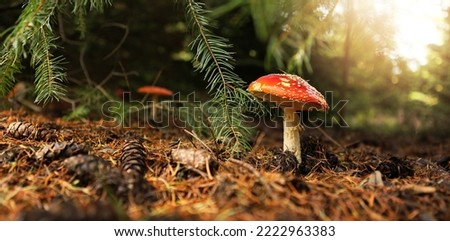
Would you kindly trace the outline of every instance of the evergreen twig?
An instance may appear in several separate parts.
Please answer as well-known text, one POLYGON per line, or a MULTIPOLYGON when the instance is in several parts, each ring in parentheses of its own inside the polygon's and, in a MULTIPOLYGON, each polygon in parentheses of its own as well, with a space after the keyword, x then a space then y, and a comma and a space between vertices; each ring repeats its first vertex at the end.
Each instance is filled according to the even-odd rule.
POLYGON ((250 149, 248 141, 251 129, 246 126, 245 119, 245 114, 249 109, 251 103, 256 103, 254 97, 244 90, 245 83, 234 71, 234 60, 232 54, 229 50, 231 46, 225 38, 215 35, 211 30, 212 26, 212 22, 208 15, 209 12, 204 8, 204 4, 193 0, 186 0, 186 11, 187 21, 193 32, 194 39, 189 46, 195 53, 193 61, 196 66, 196 70, 204 74, 204 79, 208 82, 207 87, 208 92, 212 95, 212 99, 205 105, 208 110, 210 127, 214 135, 216 142, 220 142, 229 147, 232 153, 236 153, 250 149))
POLYGON ((30 56, 30 64, 35 70, 35 87, 36 97, 35 102, 42 103, 46 103, 53 100, 58 100, 65 95, 64 83, 66 79, 66 74, 65 70, 62 66, 64 62, 63 56, 55 56, 53 51, 59 47, 56 43, 58 39, 53 30, 52 20, 57 13, 61 11, 69 4, 73 4, 73 9, 72 13, 78 18, 77 22, 81 24, 83 23, 79 18, 84 17, 85 9, 101 11, 108 5, 111 4, 111 0, 85 0, 64 2, 66 1, 29 0, 24 5, 22 12, 15 25, 0 33, 0 38, 6 36, 0 49, 0 95, 5 96, 16 82, 15 77, 24 67, 22 62, 30 56))

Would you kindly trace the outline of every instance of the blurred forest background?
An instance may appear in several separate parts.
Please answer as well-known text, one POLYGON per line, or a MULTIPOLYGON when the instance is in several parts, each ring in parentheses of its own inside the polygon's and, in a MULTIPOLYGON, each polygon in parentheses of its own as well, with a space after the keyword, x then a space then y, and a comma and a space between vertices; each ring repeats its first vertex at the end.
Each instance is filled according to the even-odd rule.
MULTIPOLYGON (((236 72, 247 84, 266 73, 285 72, 297 74, 306 79, 321 92, 332 91, 333 95, 327 95, 329 106, 338 105, 327 117, 336 123, 346 123, 354 129, 391 134, 429 134, 444 137, 450 133, 447 123, 450 112, 450 7, 441 4, 447 17, 440 22, 439 29, 442 33, 442 44, 429 44, 427 60, 423 64, 396 54, 395 36, 398 30, 393 21, 398 6, 391 1, 325 0, 206 0, 206 7, 211 11, 209 16, 216 21, 215 34, 229 39, 236 62, 236 72), (339 106, 339 100, 350 100, 345 106, 339 106)), ((175 1, 116 0, 102 12, 89 12, 83 21, 63 12, 56 14, 54 22, 59 54, 64 55, 69 89, 65 99, 45 105, 46 112, 71 118, 98 115, 103 103, 110 100, 122 100, 122 92, 131 92, 133 99, 140 100, 144 96, 135 92, 139 87, 147 85, 164 86, 185 96, 195 91, 198 98, 208 98, 205 88, 207 84, 199 73, 194 71, 193 55, 188 46, 192 40, 182 7, 175 1)), ((0 32, 2 33, 15 24, 22 10, 22 1, 2 1, 0 3, 0 32)), ((15 78, 33 88, 34 75, 32 69, 25 69, 15 78)), ((4 97, 0 107, 5 110, 14 106, 4 97)), ((29 91, 27 99, 34 101, 33 92, 29 91)), ((426 34, 418 30, 415 37, 420 38, 426 34)), ((415 4, 410 1, 400 1, 404 4, 415 4)), ((6 35, 0 36, 2 42, 6 35)))

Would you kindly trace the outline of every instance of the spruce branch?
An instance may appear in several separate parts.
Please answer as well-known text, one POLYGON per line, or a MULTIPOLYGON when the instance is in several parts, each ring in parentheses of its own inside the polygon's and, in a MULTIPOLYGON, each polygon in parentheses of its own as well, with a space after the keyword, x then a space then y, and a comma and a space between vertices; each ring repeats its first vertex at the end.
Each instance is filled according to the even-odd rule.
POLYGON ((0 33, 0 38, 5 38, 0 50, 0 93, 2 96, 6 95, 16 82, 15 77, 23 68, 23 60, 31 56, 31 65, 35 70, 35 91, 37 95, 35 102, 42 103, 46 103, 52 100, 57 100, 65 94, 65 90, 64 83, 66 79, 66 75, 65 70, 62 66, 64 59, 62 56, 55 56, 54 52, 58 47, 56 43, 58 38, 53 31, 52 20, 58 11, 63 11, 64 7, 69 3, 73 5, 74 13, 84 13, 86 7, 91 10, 102 11, 106 6, 111 4, 111 0, 82 0, 78 1, 38 0, 30 0, 25 3, 21 14, 17 20, 15 25, 0 33))
POLYGON ((243 90, 245 83, 234 71, 234 58, 229 50, 231 46, 225 38, 215 35, 211 29, 213 27, 211 19, 207 17, 209 12, 204 7, 204 3, 197 2, 193 0, 186 0, 186 13, 187 21, 195 37, 190 44, 191 50, 195 53, 193 62, 196 64, 196 70, 204 74, 204 78, 207 82, 207 90, 212 95, 212 99, 205 105, 208 109, 210 127, 217 142, 220 142, 229 147, 232 153, 241 152, 250 148, 248 141, 250 130, 245 123, 245 114, 250 103, 255 103, 254 98, 247 92, 243 90))
POLYGON ((267 44, 267 48, 264 65, 267 70, 274 69, 301 73, 305 70, 312 72, 311 60, 310 59, 311 49, 321 36, 326 33, 330 25, 330 21, 334 15, 334 11, 339 1, 335 0, 257 0, 253 1, 247 1, 249 5, 256 34, 259 40, 267 44))
POLYGON ((70 0, 70 3, 73 4, 73 12, 84 11, 89 8, 90 11, 95 11, 102 12, 106 7, 111 5, 112 4, 112 0, 70 0))
POLYGON ((101 13, 108 6, 112 5, 112 1, 110 0, 70 0, 70 2, 73 6, 72 11, 73 16, 74 15, 75 19, 74 19, 78 30, 80 34, 80 39, 84 39, 86 36, 87 29, 86 22, 85 18, 87 13, 87 9, 89 9, 89 11, 96 11, 101 13))
POLYGON ((26 57, 26 47, 27 41, 32 35, 33 20, 37 14, 40 5, 35 1, 27 4, 16 23, 16 27, 12 28, 9 28, 2 33, 1 36, 7 35, 7 36, 2 45, 2 49, 0 51, 0 94, 3 96, 7 94, 10 89, 14 86, 15 80, 14 75, 19 72, 23 67, 21 62, 22 58, 26 57))
POLYGON ((57 4, 49 4, 44 7, 42 7, 36 19, 39 24, 33 33, 33 40, 30 44, 31 54, 31 65, 35 70, 35 91, 37 95, 34 102, 47 104, 46 103, 53 100, 59 100, 60 97, 65 95, 65 90, 63 84, 66 80, 66 76, 63 66, 64 58, 61 56, 54 57, 51 51, 57 48, 55 41, 57 40, 52 31, 51 20, 57 7, 57 4))
POLYGON ((59 100, 59 97, 66 95, 63 83, 66 79, 66 75, 64 69, 60 66, 63 64, 64 58, 61 56, 54 57, 50 50, 56 48, 53 42, 57 39, 51 35, 51 29, 47 29, 41 28, 39 32, 35 34, 38 35, 41 40, 37 46, 33 45, 37 42, 32 43, 31 47, 33 50, 31 60, 31 65, 35 70, 35 78, 36 94, 37 94, 35 102, 39 103, 43 102, 44 104, 54 99, 59 100))

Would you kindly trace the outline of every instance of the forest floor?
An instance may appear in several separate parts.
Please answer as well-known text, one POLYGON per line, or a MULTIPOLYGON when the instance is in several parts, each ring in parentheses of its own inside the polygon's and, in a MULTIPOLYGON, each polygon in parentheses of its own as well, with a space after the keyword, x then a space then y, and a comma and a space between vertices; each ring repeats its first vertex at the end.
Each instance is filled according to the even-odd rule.
POLYGON ((347 130, 307 130, 302 137, 302 165, 298 168, 293 157, 280 151, 282 141, 280 130, 261 128, 253 142, 253 149, 242 158, 232 158, 225 152, 220 152, 210 143, 205 143, 178 129, 138 128, 120 128, 106 127, 103 121, 69 121, 21 112, 1 111, 0 119, 0 220, 450 220, 450 140, 440 140, 429 138, 386 137, 360 134, 347 130))

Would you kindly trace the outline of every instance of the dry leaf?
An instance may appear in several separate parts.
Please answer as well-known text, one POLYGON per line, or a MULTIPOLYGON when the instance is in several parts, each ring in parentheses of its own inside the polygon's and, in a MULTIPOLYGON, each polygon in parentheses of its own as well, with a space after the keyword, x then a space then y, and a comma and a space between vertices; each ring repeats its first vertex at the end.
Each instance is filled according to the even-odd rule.
POLYGON ((201 170, 205 170, 205 168, 207 164, 211 159, 211 155, 207 150, 201 149, 173 149, 171 152, 172 159, 176 162, 184 165, 191 168, 195 168, 201 170))

